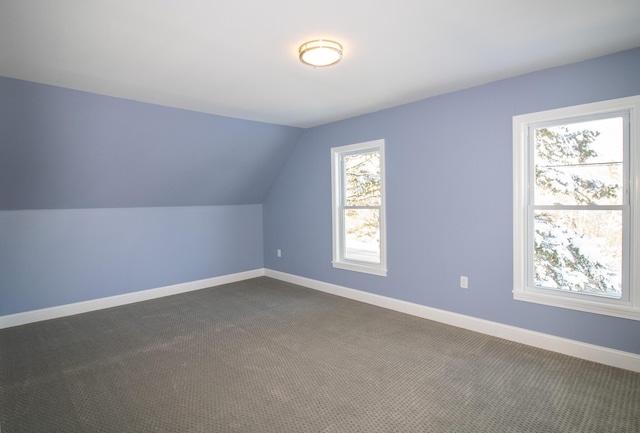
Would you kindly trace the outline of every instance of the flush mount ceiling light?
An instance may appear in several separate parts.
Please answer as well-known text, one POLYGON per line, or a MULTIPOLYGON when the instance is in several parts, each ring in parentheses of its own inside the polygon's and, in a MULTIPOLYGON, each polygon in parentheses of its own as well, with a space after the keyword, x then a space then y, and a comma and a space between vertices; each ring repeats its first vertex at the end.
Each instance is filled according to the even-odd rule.
POLYGON ((323 67, 335 64, 342 59, 342 46, 337 42, 329 40, 314 40, 305 43, 299 47, 299 59, 304 63, 316 67, 323 67))

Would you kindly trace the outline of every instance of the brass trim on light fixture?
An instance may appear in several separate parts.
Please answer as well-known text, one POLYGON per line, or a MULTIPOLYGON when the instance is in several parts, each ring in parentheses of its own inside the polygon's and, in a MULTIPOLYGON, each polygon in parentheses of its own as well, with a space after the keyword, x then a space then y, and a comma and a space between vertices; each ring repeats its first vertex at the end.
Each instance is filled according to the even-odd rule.
POLYGON ((301 45, 299 49, 299 57, 300 61, 314 67, 324 67, 333 65, 339 62, 342 58, 343 48, 341 44, 331 40, 320 39, 307 42, 301 45))

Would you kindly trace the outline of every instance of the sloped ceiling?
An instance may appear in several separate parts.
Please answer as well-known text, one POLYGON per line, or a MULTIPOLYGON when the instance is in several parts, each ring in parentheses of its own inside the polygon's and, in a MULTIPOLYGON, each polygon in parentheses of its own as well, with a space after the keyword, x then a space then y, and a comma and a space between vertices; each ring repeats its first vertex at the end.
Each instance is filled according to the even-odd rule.
POLYGON ((303 129, 217 116, 138 102, 0 77, 0 210, 191 206, 261 204, 303 129))
POLYGON ((213 114, 277 124, 302 127, 313 126, 540 69, 565 64, 640 46, 640 2, 636 0, 377 0, 327 0, 320 2, 281 0, 179 0, 0 0, 0 76, 9 77, 213 114), (297 47, 311 38, 331 38, 344 44, 344 60, 334 67, 313 69, 298 62, 297 47))

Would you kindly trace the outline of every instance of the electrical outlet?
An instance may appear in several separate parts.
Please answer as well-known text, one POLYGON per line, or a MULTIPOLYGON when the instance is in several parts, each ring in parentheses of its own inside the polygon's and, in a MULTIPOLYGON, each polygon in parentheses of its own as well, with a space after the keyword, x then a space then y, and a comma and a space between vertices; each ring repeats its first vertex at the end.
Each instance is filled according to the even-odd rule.
POLYGON ((281 249, 277 249, 276 253, 277 255, 277 257, 282 257, 282 251, 281 249))
POLYGON ((463 288, 467 289, 468 287, 468 277, 464 276, 461 276, 460 279, 460 287, 463 288))

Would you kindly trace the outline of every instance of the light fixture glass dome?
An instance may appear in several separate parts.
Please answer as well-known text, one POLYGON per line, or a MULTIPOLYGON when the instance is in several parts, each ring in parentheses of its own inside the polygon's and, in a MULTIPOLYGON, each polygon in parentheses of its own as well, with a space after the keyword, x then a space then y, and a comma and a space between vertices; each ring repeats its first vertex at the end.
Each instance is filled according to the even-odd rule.
POLYGON ((328 66, 338 63, 342 58, 342 46, 337 42, 329 40, 314 40, 301 45, 299 49, 299 58, 304 63, 316 67, 321 67, 328 66))

